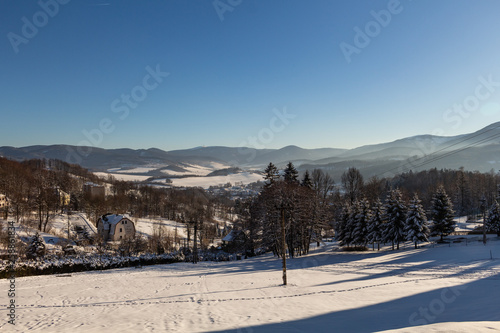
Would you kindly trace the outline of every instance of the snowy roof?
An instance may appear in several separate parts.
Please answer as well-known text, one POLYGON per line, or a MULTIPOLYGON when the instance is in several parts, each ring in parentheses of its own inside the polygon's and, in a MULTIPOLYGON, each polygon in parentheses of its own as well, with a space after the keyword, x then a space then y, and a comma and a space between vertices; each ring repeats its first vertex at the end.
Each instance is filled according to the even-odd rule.
POLYGON ((222 241, 229 242, 233 241, 236 236, 237 236, 237 232, 236 232, 233 230, 231 230, 222 240, 222 241))
POLYGON ((233 241, 239 236, 246 233, 246 231, 238 230, 231 230, 222 240, 222 241, 229 242, 233 241))
POLYGON ((114 226, 124 219, 128 219, 126 216, 114 214, 110 214, 112 215, 105 215, 101 217, 101 222, 102 220, 104 230, 111 230, 110 234, 114 234, 114 228, 111 228, 112 224, 114 226))
POLYGON ((91 182, 87 182, 83 185, 87 186, 98 187, 103 187, 105 186, 101 185, 91 182))

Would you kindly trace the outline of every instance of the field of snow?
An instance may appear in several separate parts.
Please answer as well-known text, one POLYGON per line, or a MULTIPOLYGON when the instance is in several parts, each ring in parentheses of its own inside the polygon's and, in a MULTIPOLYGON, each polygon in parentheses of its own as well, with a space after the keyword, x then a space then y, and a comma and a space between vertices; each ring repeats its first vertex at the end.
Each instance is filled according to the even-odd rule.
MULTIPOLYGON (((2 319, 0 328, 12 332, 165 332, 199 332, 210 331, 263 332, 500 332, 500 313, 498 303, 498 291, 500 287, 500 242, 498 237, 489 236, 490 242, 485 247, 472 236, 468 244, 458 243, 414 249, 410 247, 398 251, 336 252, 334 242, 316 249, 307 256, 288 260, 288 286, 281 285, 281 261, 271 255, 231 262, 203 262, 196 264, 186 263, 69 274, 58 276, 36 276, 16 279, 16 326, 7 324, 7 307, 0 308, 2 319)), ((0 287, 6 295, 9 286, 7 280, 0 280, 0 287)))
POLYGON ((244 173, 233 174, 225 176, 198 177, 176 178, 171 179, 174 186, 187 187, 201 187, 206 189, 211 186, 215 186, 230 183, 234 185, 236 183, 243 183, 244 185, 263 180, 263 176, 255 173, 243 172, 244 173))
POLYGON ((196 176, 205 176, 209 174, 214 171, 224 169, 229 167, 229 166, 221 163, 213 162, 203 166, 201 165, 196 165, 186 164, 182 165, 182 168, 187 171, 183 171, 183 172, 164 169, 162 172, 169 176, 187 176, 191 175, 196 176))
POLYGON ((153 235, 160 227, 164 227, 164 231, 169 232, 173 236, 177 227, 177 234, 179 238, 187 238, 187 232, 184 224, 177 222, 169 220, 163 219, 150 219, 142 218, 138 219, 132 218, 135 224, 136 230, 138 233, 149 236, 153 235))
POLYGON ((95 172, 94 174, 101 178, 107 179, 109 175, 110 175, 117 179, 117 180, 124 181, 136 181, 140 182, 148 179, 151 176, 147 176, 135 174, 129 174, 113 173, 99 172, 95 172))
POLYGON ((129 169, 111 169, 107 171, 110 172, 123 173, 130 174, 136 174, 147 173, 151 171, 153 171, 157 169, 157 167, 135 167, 137 168, 129 169))

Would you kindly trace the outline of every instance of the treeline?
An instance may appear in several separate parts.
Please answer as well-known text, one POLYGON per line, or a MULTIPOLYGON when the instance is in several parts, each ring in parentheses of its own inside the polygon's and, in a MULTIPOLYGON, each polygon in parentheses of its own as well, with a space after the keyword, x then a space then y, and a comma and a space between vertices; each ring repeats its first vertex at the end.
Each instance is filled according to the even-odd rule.
POLYGON ((331 205, 331 194, 334 189, 334 182, 331 177, 320 170, 314 170, 311 175, 307 172, 301 180, 293 164, 289 163, 283 171, 278 170, 274 164, 270 163, 266 169, 264 177, 266 182, 262 190, 258 196, 245 202, 238 202, 237 207, 240 218, 236 226, 246 232, 246 241, 243 245, 252 255, 256 248, 263 248, 273 251, 274 255, 283 256, 284 242, 291 257, 308 254, 311 241, 320 241, 322 237, 322 231, 330 229, 329 225, 333 216, 333 212, 331 205))
POLYGON ((242 246, 251 251, 258 247, 270 248, 278 257, 283 254, 284 242, 291 257, 308 253, 310 241, 319 241, 328 230, 334 230, 336 239, 344 246, 365 248, 369 244, 389 243, 398 248, 401 242, 410 241, 417 246, 419 242, 424 242, 432 235, 445 236, 454 231, 453 217, 467 215, 474 220, 479 215, 485 215, 488 230, 500 233, 500 228, 498 204, 500 178, 498 174, 473 172, 461 170, 442 170, 432 169, 416 173, 408 172, 389 179, 380 179, 375 177, 365 181, 360 171, 355 168, 350 168, 342 175, 340 184, 336 184, 328 174, 320 170, 306 171, 301 179, 292 163, 288 163, 285 169, 280 171, 271 162, 265 170, 266 185, 257 197, 237 205, 240 218, 238 227, 246 232, 247 239, 242 246))
MULTIPOLYGON (((104 179, 98 177, 87 169, 58 160, 37 159, 19 162, 0 157, 0 193, 7 196, 9 204, 1 213, 5 219, 8 214, 18 222, 43 232, 49 232, 54 215, 64 211, 80 211, 85 213, 94 224, 100 216, 107 213, 127 213, 136 218, 145 217, 159 217, 186 223, 188 242, 196 238, 202 248, 223 231, 214 221, 216 216, 234 216, 234 203, 224 198, 213 197, 200 188, 177 189, 165 188, 158 188, 134 182, 119 181, 111 177, 104 179), (88 182, 105 186, 108 192, 105 197, 94 197, 83 191, 83 185, 88 182), (70 203, 61 200, 61 190, 70 196, 70 203)), ((160 230, 156 231, 149 241, 158 242, 158 247, 168 251, 174 241, 181 242, 173 235, 169 236, 160 230)))
MULTIPOLYGON (((67 193, 76 193, 81 192, 83 182, 91 181, 98 182, 99 178, 85 169, 77 165, 73 165, 57 160, 37 160, 37 159, 18 162, 3 158, 0 158, 0 193, 6 195, 9 204, 8 208, 19 223, 22 220, 28 219, 36 223, 36 228, 42 231, 46 231, 50 222, 50 218, 53 213, 62 209, 63 204, 60 195, 60 191, 67 193)), ((7 206, 3 214, 8 215, 7 206)))
POLYGON ((338 189, 342 194, 342 199, 347 201, 351 204, 356 200, 367 198, 372 205, 376 200, 384 201, 391 189, 400 189, 404 200, 409 201, 415 193, 419 196, 425 211, 429 211, 432 205, 433 195, 441 186, 449 196, 458 216, 471 216, 480 214, 482 202, 489 207, 495 202, 500 182, 500 173, 485 173, 466 171, 462 168, 460 170, 432 169, 415 173, 411 171, 396 176, 392 178, 381 178, 373 177, 366 181, 357 168, 349 168, 342 176, 338 189))
POLYGON ((481 214, 481 205, 483 201, 489 207, 494 204, 498 193, 498 187, 500 184, 500 173, 488 172, 490 173, 481 173, 477 171, 465 171, 462 167, 458 170, 439 170, 434 168, 426 171, 404 173, 389 180, 390 187, 401 189, 405 197, 409 197, 414 193, 418 193, 426 210, 431 206, 433 194, 437 191, 438 187, 442 186, 449 195, 452 202, 455 208, 456 214, 460 216, 473 215, 481 214))
POLYGON ((357 200, 352 204, 346 204, 343 208, 339 218, 334 225, 336 237, 341 246, 350 246, 354 245, 359 248, 364 248, 369 244, 377 245, 378 250, 381 243, 392 243, 393 250, 396 244, 398 250, 400 243, 407 241, 413 242, 416 249, 419 242, 427 242, 429 236, 441 236, 441 239, 454 231, 454 215, 453 206, 443 187, 439 187, 433 197, 431 215, 433 223, 429 225, 426 213, 417 194, 415 194, 407 206, 403 199, 400 189, 391 190, 384 204, 378 199, 372 206, 367 199, 357 200))

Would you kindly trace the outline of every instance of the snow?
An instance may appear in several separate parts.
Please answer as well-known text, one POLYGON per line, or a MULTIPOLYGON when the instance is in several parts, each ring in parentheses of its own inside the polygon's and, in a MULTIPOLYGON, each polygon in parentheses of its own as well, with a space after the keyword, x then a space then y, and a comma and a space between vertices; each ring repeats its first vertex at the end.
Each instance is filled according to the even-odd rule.
POLYGON ((103 229, 106 230, 110 231, 110 235, 114 235, 115 230, 115 226, 122 221, 126 217, 122 215, 112 214, 101 217, 101 220, 103 225, 103 229))
POLYGON ((263 180, 263 176, 259 174, 247 172, 241 172, 243 173, 233 174, 225 176, 198 177, 175 178, 171 179, 173 186, 188 187, 201 187, 206 189, 211 186, 215 186, 230 183, 234 185, 236 183, 243 183, 244 185, 263 180))
POLYGON ((221 240, 225 242, 229 242, 233 241, 236 236, 237 236, 237 232, 234 230, 232 230, 221 240))
POLYGON ((137 174, 146 173, 159 169, 156 167, 135 167, 137 168, 127 169, 112 169, 108 170, 108 172, 112 172, 130 174, 137 174))
POLYGON ((94 174, 101 178, 107 179, 109 175, 113 176, 116 179, 122 181, 137 181, 139 182, 144 181, 152 177, 148 176, 133 174, 127 174, 113 173, 99 172, 95 172, 94 174))
MULTIPOLYGON (((81 226, 85 228, 94 233, 97 233, 97 230, 93 223, 89 221, 84 213, 73 213, 69 215, 70 229, 73 229, 73 226, 81 226)), ((55 216, 50 224, 51 226, 51 230, 59 230, 60 232, 67 233, 68 223, 68 214, 59 214, 55 216)))
POLYGON ((230 167, 224 164, 215 162, 212 162, 205 165, 201 165, 185 164, 181 165, 182 169, 187 170, 182 172, 170 170, 162 170, 162 172, 169 176, 186 176, 190 175, 199 176, 205 176, 209 174, 214 171, 224 169, 230 167))
POLYGON ((163 227, 165 231, 169 233, 173 236, 175 234, 175 230, 177 227, 177 234, 179 238, 187 238, 187 233, 185 225, 179 222, 168 220, 162 218, 154 219, 142 218, 136 219, 132 218, 135 224, 136 232, 149 236, 153 235, 155 231, 157 231, 159 227, 163 227))
MULTIPOLYGON (((338 252, 332 243, 313 250, 310 255, 288 260, 288 286, 281 286, 281 260, 270 255, 232 262, 208 262, 162 265, 68 274, 57 276, 36 276, 16 278, 16 326, 8 324, 6 319, 7 307, 0 308, 4 318, 0 323, 0 328, 12 332, 151 332, 156 331, 181 332, 232 331, 241 332, 487 332, 500 331, 500 317, 497 294, 500 281, 500 242, 498 237, 489 236, 490 240, 486 247, 472 237, 467 246, 463 243, 414 249, 409 246, 398 251, 338 252)), ((0 285, 1 290, 8 290, 9 280, 2 279, 0 285)))

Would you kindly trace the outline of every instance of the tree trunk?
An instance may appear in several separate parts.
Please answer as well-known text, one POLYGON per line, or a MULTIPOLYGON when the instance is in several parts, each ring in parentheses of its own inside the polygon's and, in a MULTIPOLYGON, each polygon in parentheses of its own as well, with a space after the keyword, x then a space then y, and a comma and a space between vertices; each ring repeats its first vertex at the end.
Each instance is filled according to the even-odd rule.
POLYGON ((194 228, 193 243, 194 241, 193 248, 193 263, 197 263, 198 259, 197 244, 197 223, 194 224, 194 228))
POLYGON ((283 285, 287 285, 286 266, 286 243, 285 224, 285 218, 284 209, 283 207, 281 211, 282 219, 281 223, 282 243, 282 258, 283 278, 283 285))

